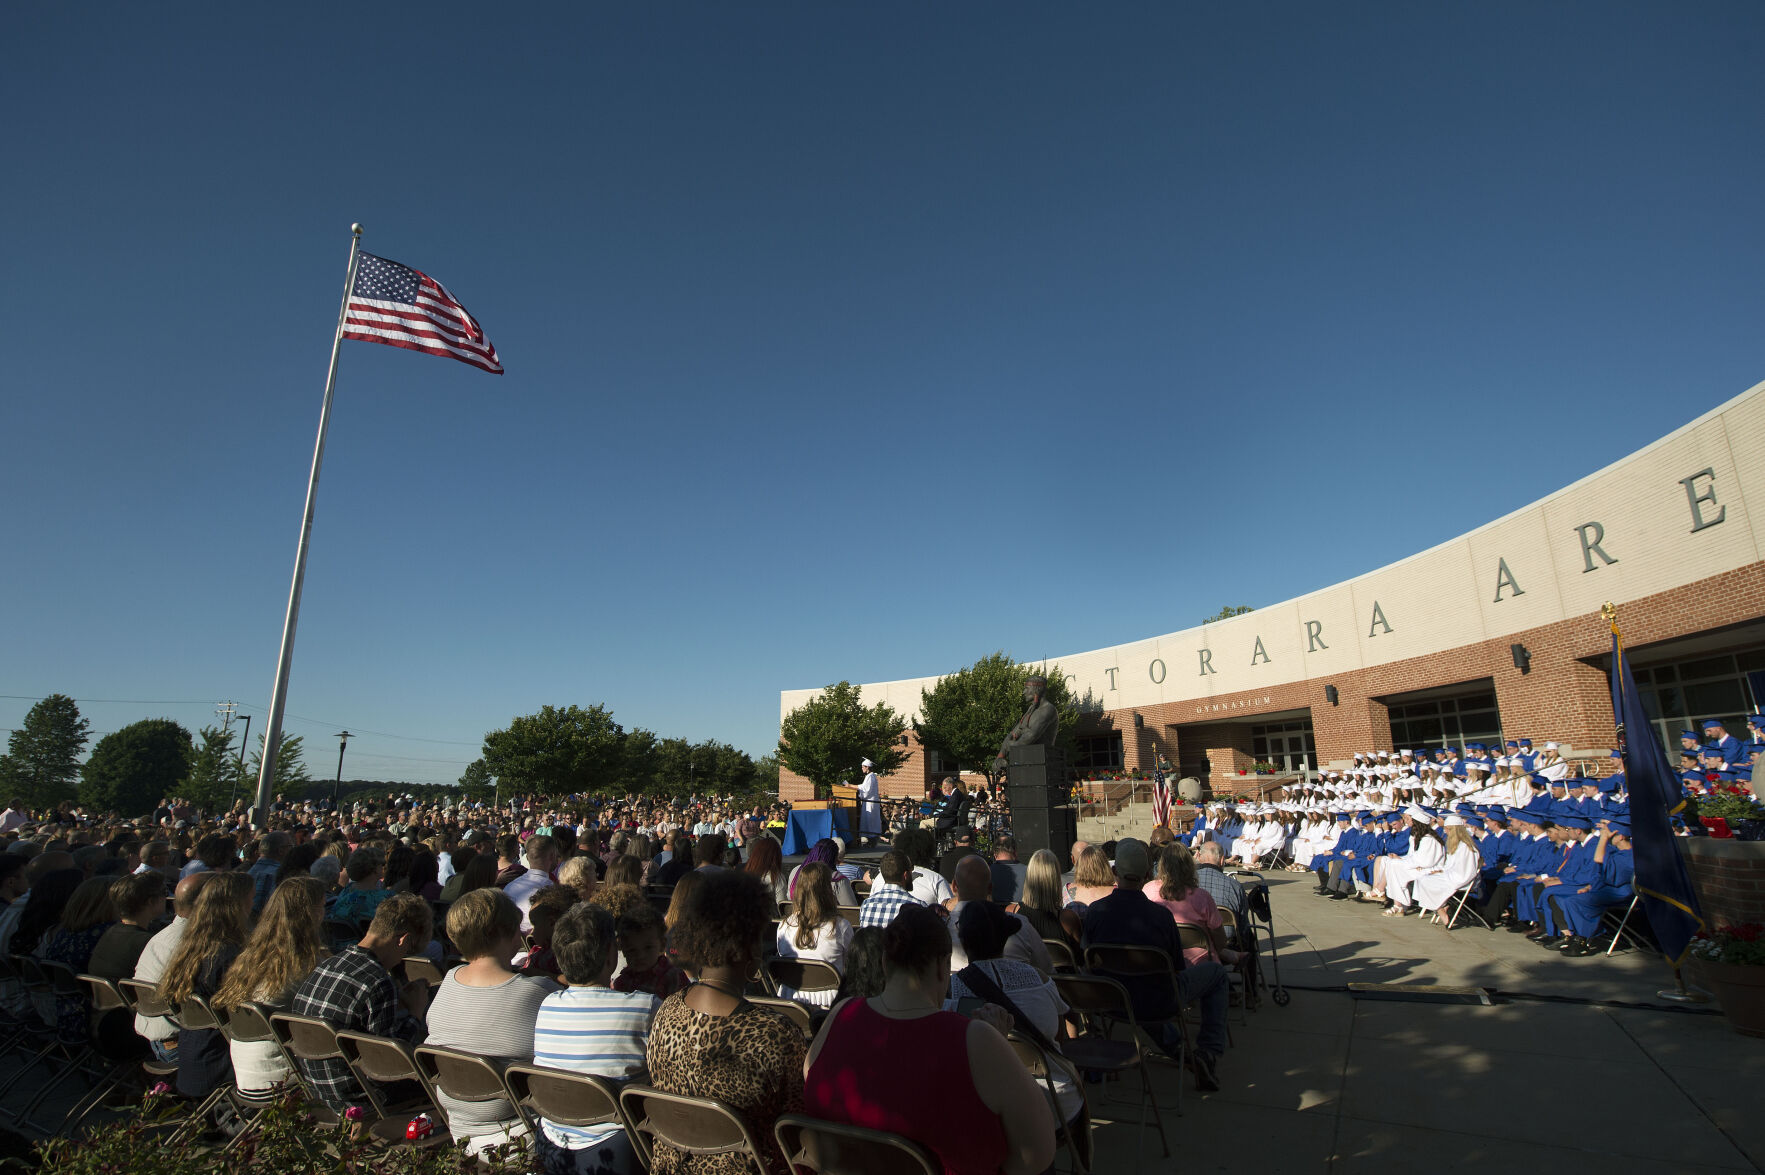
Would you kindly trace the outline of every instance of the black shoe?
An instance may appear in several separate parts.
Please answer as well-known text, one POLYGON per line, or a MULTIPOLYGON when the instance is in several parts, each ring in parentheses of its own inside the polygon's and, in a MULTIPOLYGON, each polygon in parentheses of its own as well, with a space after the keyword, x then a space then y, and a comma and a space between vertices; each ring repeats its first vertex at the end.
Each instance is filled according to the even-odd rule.
POLYGON ((1533 940, 1535 944, 1548 949, 1555 949, 1563 945, 1565 941, 1563 936, 1555 935, 1551 935, 1546 937, 1541 937, 1533 940))
POLYGON ((1330 894, 1332 891, 1326 884, 1314 887, 1313 893, 1321 896, 1330 894))
POLYGON ((1335 901, 1344 901, 1349 899, 1351 895, 1345 892, 1334 892, 1330 894, 1330 900, 1335 901))
POLYGON ((1577 936, 1569 936, 1559 952, 1562 956, 1576 958, 1587 957, 1601 953, 1599 948, 1584 938, 1577 936))
POLYGON ((1216 1069, 1216 1059, 1207 1053, 1196 1051, 1190 1053, 1187 1060, 1187 1066, 1194 1077, 1198 1092, 1214 1092, 1221 1088, 1216 1069))

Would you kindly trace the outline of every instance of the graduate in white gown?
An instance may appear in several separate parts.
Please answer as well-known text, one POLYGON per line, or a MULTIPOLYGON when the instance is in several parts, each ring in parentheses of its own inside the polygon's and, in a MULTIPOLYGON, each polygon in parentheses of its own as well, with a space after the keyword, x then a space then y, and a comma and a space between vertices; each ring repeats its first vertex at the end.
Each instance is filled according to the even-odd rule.
POLYGON ((1417 877, 1444 866, 1446 857, 1443 839, 1433 827, 1434 818, 1419 806, 1413 805, 1405 811, 1410 821, 1411 846, 1407 855, 1400 858, 1388 858, 1383 861, 1383 884, 1376 887, 1395 903, 1382 915, 1400 917, 1409 912, 1413 902, 1409 891, 1417 877))
POLYGON ((1437 923, 1446 924, 1448 902, 1460 890, 1477 879, 1481 866, 1480 854, 1464 818, 1455 813, 1444 817, 1445 841, 1445 860, 1441 865, 1416 874, 1411 890, 1416 903, 1422 911, 1433 911, 1437 923))

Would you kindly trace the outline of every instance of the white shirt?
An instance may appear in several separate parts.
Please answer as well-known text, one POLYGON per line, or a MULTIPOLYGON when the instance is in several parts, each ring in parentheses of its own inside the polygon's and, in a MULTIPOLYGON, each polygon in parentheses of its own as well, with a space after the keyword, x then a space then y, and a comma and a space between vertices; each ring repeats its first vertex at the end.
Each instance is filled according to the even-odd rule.
MULTIPOLYGON (((187 927, 187 919, 177 915, 170 924, 150 938, 139 957, 133 977, 138 980, 157 984, 187 927)), ((148 1018, 137 1014, 134 1019, 137 1034, 150 1041, 164 1041, 176 1037, 178 1029, 168 1020, 160 1017, 148 1018)))
POLYGON ((953 895, 947 880, 935 871, 916 866, 911 873, 909 889, 916 900, 925 905, 940 905, 950 900, 953 895))
MULTIPOLYGON (((780 922, 776 940, 779 957, 814 959, 830 964, 843 974, 846 952, 855 932, 853 925, 843 916, 837 915, 816 929, 813 944, 806 949, 795 945, 799 924, 798 915, 794 914, 780 922)), ((831 1007, 837 994, 836 990, 801 992, 780 984, 779 995, 822 1007, 831 1007)))
POLYGON ((532 927, 529 915, 533 898, 541 890, 554 884, 550 876, 546 871, 535 869, 530 867, 526 874, 511 881, 504 888, 505 894, 519 907, 522 916, 521 929, 523 933, 531 933, 532 927))

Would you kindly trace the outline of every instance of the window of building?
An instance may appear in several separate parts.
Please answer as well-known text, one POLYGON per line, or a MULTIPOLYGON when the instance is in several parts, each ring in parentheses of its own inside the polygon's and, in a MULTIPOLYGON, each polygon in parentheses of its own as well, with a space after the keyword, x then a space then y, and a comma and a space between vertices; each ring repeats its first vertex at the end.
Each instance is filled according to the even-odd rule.
POLYGON ((1668 751, 1670 762, 1678 763, 1680 729, 1691 729, 1701 734, 1704 720, 1721 721, 1730 734, 1746 739, 1745 716, 1756 712, 1765 696, 1765 647, 1730 654, 1638 667, 1633 670, 1645 712, 1658 739, 1668 751))
MULTIPOLYGON (((1471 692, 1411 702, 1394 702, 1388 706, 1394 749, 1432 749, 1443 746, 1462 747, 1471 742, 1480 742, 1498 750, 1505 744, 1494 689, 1483 688, 1471 692)), ((1551 736, 1551 732, 1535 732, 1535 743, 1551 736)))
POLYGON ((1252 754, 1256 761, 1271 763, 1277 771, 1305 771, 1317 762, 1311 719, 1307 717, 1286 722, 1252 726, 1252 754))
POLYGON ((1099 736, 1079 737, 1075 741, 1074 768, 1080 772, 1102 771, 1121 768, 1124 763, 1122 733, 1110 732, 1099 736))

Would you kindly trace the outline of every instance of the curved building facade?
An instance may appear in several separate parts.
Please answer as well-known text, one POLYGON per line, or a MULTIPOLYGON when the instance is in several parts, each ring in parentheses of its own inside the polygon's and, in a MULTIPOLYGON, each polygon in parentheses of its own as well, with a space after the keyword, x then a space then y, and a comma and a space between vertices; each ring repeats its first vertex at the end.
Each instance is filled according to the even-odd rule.
MULTIPOLYGON (((1606 676, 1611 640, 1598 609, 1615 602, 1657 735, 1675 748, 1677 729, 1711 717, 1735 723, 1765 700, 1765 382, 1626 458, 1485 526, 1357 578, 1230 619, 1104 649, 1047 657, 1092 704, 1081 722, 1076 750, 1080 769, 1138 768, 1162 753, 1185 775, 1202 776, 1217 794, 1246 790, 1258 761, 1284 769, 1345 763, 1356 750, 1551 738, 1581 754, 1604 753, 1615 737, 1606 676)), ((916 745, 906 766, 884 782, 885 795, 916 795, 948 767, 916 745)), ((933 677, 863 685, 865 701, 884 700, 903 714, 914 714, 933 677)), ((813 794, 807 781, 785 772, 780 791, 788 800, 813 794)), ((790 690, 781 695, 781 718, 819 691, 790 690)))

